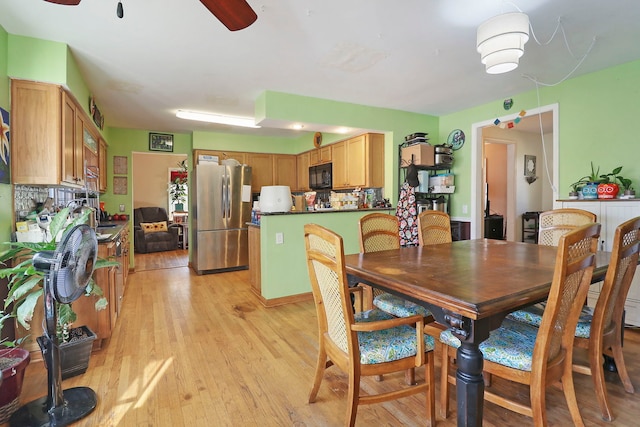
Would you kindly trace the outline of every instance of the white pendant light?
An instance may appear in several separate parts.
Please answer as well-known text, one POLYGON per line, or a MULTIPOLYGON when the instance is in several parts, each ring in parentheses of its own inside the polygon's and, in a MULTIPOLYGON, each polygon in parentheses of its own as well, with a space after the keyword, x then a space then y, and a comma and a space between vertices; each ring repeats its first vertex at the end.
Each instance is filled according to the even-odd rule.
POLYGON ((486 67, 486 72, 490 74, 498 74, 508 72, 514 70, 519 65, 519 58, 524 54, 524 45, 529 39, 529 19, 526 14, 519 12, 513 12, 496 16, 486 21, 479 26, 477 32, 477 50, 481 56, 481 61, 486 67))

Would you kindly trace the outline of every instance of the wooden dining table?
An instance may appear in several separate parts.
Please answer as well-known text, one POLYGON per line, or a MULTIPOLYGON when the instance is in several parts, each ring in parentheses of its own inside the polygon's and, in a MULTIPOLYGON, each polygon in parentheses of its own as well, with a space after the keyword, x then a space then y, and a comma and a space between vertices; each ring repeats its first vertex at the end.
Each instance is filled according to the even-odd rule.
MULTIPOLYGON (((461 345, 457 350, 456 388, 457 392, 457 426, 481 426, 483 415, 484 385, 482 374, 483 366, 483 356, 478 344, 488 338, 490 331, 499 327, 507 314, 531 304, 546 300, 549 293, 554 271, 557 247, 487 239, 475 239, 442 244, 349 255, 345 256, 345 266, 350 284, 364 283, 415 302, 429 309, 438 323, 450 328, 461 341, 461 345)), ((597 253, 592 283, 603 280, 607 270, 610 253, 597 253)))

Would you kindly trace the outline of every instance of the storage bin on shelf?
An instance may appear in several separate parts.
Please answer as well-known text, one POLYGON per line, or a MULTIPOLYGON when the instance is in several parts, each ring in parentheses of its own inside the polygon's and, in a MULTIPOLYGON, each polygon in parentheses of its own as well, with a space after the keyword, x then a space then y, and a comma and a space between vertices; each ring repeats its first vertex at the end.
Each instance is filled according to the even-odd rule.
POLYGON ((401 167, 407 167, 412 163, 418 166, 435 166, 435 155, 434 146, 426 143, 419 143, 404 147, 401 148, 401 167))

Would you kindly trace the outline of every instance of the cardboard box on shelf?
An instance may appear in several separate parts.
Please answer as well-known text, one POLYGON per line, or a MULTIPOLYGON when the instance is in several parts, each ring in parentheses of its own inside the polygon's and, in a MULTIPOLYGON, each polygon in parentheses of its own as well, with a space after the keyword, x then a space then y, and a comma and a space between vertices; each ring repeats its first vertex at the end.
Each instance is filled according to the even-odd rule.
POLYGON ((401 148, 401 167, 407 167, 412 163, 418 166, 435 166, 435 160, 434 145, 420 143, 401 148))

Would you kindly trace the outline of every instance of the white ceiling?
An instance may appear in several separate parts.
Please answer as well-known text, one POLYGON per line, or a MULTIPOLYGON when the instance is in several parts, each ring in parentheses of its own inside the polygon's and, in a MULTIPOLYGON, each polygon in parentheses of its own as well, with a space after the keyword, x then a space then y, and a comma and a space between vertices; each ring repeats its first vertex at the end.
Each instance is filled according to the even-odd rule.
MULTIPOLYGON (((259 17, 249 28, 231 33, 197 0, 123 0, 124 19, 116 18, 117 0, 84 0, 77 6, 60 6, 40 0, 0 0, 0 23, 8 33, 67 43, 109 126, 170 132, 211 131, 264 135, 293 136, 298 132, 264 128, 250 129, 200 123, 174 118, 177 108, 240 116, 254 116, 254 99, 264 90, 270 90, 439 116, 535 89, 535 85, 525 74, 549 84, 559 82, 574 69, 595 38, 595 46, 573 76, 591 72, 640 58, 640 3, 636 0, 535 0, 507 2, 498 0, 321 0, 247 0, 259 17), (475 47, 477 25, 499 13, 516 11, 515 4, 529 15, 537 40, 547 42, 561 17, 572 54, 566 48, 561 33, 549 44, 540 47, 532 37, 526 45, 519 69, 503 75, 486 75, 475 47)), ((310 124, 305 130, 317 130, 310 124)))

